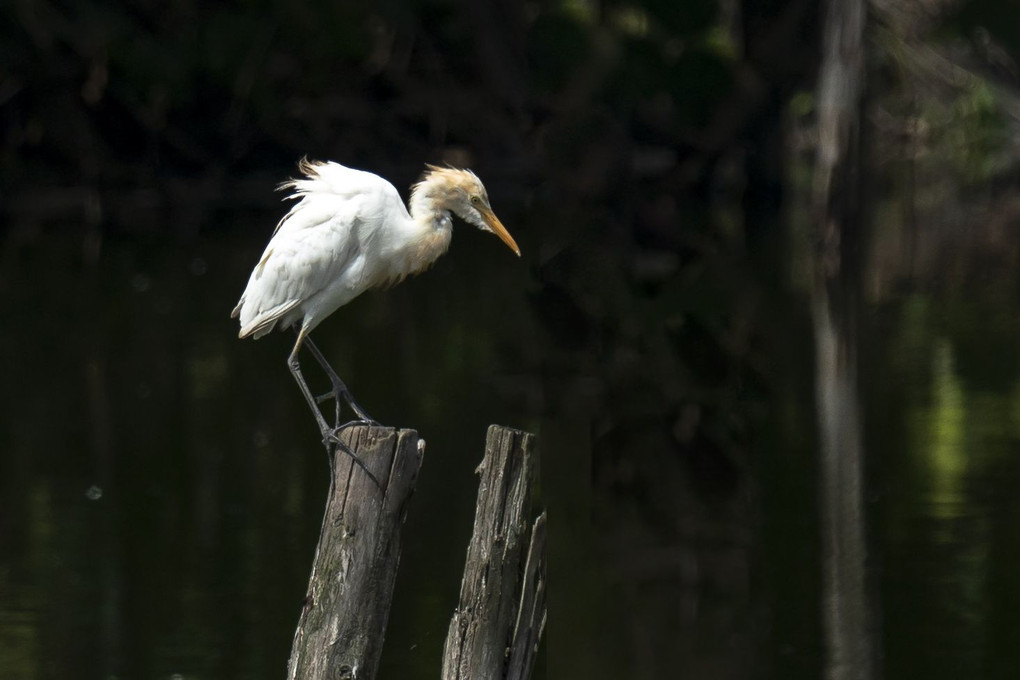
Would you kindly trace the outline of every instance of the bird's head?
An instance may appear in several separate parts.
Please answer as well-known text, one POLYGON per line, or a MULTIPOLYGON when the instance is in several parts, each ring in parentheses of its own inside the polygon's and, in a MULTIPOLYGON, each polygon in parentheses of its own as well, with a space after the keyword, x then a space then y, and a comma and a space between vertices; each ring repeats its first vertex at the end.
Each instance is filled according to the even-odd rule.
POLYGON ((420 182, 414 186, 414 193, 424 192, 426 198, 431 199, 435 207, 442 210, 449 210, 467 222, 483 230, 494 233, 512 250, 520 257, 520 250, 515 241, 493 212, 484 186, 478 177, 471 171, 452 168, 445 168, 429 165, 428 169, 420 182))

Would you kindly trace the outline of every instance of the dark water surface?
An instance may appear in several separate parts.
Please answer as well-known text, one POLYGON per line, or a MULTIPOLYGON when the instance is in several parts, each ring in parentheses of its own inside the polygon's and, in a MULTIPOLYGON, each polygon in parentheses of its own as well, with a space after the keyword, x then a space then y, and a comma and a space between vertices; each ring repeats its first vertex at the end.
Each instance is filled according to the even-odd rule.
MULTIPOLYGON (((0 336, 5 363, 0 432, 0 677, 263 678, 282 677, 307 581, 328 485, 327 463, 315 426, 284 364, 294 338, 289 333, 241 343, 229 312, 262 248, 261 238, 208 241, 195 246, 106 243, 99 268, 82 268, 75 238, 49 240, 9 251, 3 310, 7 322, 0 336)), ((354 304, 316 332, 317 341, 373 416, 383 422, 417 427, 428 441, 425 463, 404 532, 404 551, 383 677, 433 676, 457 595, 473 510, 477 466, 490 421, 535 430, 524 409, 535 398, 533 379, 518 366, 529 359, 524 329, 501 312, 528 272, 516 259, 480 237, 476 257, 447 258, 426 276, 354 304)), ((328 386, 317 373, 312 387, 328 386)))
MULTIPOLYGON (((80 238, 56 236, 6 243, 0 337, 4 368, 0 401, 0 678, 281 678, 305 589, 327 488, 326 463, 313 422, 284 365, 293 338, 283 333, 241 343, 228 315, 264 242, 261 234, 211 237, 193 244, 107 240, 97 265, 83 265, 80 238)), ((865 454, 861 511, 866 543, 867 610, 876 671, 886 678, 1020 678, 1020 495, 1020 323, 1017 286, 1008 273, 990 271, 987 277, 950 286, 915 287, 866 303, 862 323, 862 394, 865 454)), ((642 533, 627 529, 610 545, 598 543, 628 506, 588 500, 592 514, 570 515, 563 476, 576 476, 574 491, 598 487, 599 465, 575 468, 547 447, 543 465, 558 471, 543 483, 558 545, 551 547, 549 668, 585 668, 601 659, 635 669, 633 677, 668 677, 654 659, 661 641, 669 640, 689 677, 814 678, 825 672, 829 640, 823 632, 825 542, 821 539, 821 489, 810 424, 785 416, 799 398, 775 388, 769 430, 755 441, 743 486, 754 489, 751 519, 736 532, 725 520, 697 531, 696 547, 636 553, 642 533), (571 634, 619 637, 621 651, 590 647, 590 659, 557 657, 571 634), (591 552, 574 552, 573 534, 594 537, 604 566, 588 564, 591 552)), ((452 252, 431 271, 390 291, 367 295, 325 322, 315 336, 362 403, 381 422, 418 427, 429 445, 404 532, 405 546, 380 678, 435 678, 446 627, 456 601, 486 426, 493 421, 540 432, 546 344, 527 307, 535 288, 534 261, 510 257, 495 240, 460 227, 452 252)), ((786 357, 800 355, 809 374, 809 325, 791 326, 786 357)), ((702 515, 713 513, 711 493, 697 501, 702 515)), ((790 379, 790 389, 810 392, 810 383, 790 379)), ((655 525, 639 513, 632 526, 655 525)))
POLYGON ((1015 643, 1020 637, 1020 531, 1020 497, 1016 491, 1020 483, 1020 320, 1016 284, 1007 285, 991 271, 977 284, 934 295, 911 294, 875 312, 872 321, 869 418, 871 529, 886 677, 969 678, 1011 678, 1020 675, 1020 656, 1015 643))

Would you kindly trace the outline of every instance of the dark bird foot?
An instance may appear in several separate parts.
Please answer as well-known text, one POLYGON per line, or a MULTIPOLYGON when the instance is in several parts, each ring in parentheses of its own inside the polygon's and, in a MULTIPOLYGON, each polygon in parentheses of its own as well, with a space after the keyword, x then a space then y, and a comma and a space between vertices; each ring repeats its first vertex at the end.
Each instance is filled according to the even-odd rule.
POLYGON ((335 479, 335 470, 333 461, 331 445, 335 446, 351 458, 354 462, 373 482, 381 491, 381 484, 378 479, 368 468, 358 455, 348 446, 339 439, 339 434, 345 429, 358 425, 379 425, 374 421, 368 421, 359 419, 348 422, 332 429, 328 429, 323 432, 323 443, 327 449, 330 469, 331 479, 335 479))
POLYGON ((379 425, 380 423, 367 414, 354 400, 349 391, 334 389, 334 390, 316 397, 316 402, 319 404, 332 400, 336 400, 339 405, 342 402, 346 403, 357 417, 357 418, 349 423, 338 426, 338 429, 356 424, 373 425, 379 425))

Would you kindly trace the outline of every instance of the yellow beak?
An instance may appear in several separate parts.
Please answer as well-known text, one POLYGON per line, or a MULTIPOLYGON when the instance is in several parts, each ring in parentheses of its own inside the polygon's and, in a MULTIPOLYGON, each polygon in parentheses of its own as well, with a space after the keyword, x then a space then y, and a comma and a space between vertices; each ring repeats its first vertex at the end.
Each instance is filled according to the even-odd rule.
POLYGON ((520 250, 513 238, 495 215, 489 207, 480 207, 479 211, 487 226, 512 250, 519 256, 521 255, 520 250))

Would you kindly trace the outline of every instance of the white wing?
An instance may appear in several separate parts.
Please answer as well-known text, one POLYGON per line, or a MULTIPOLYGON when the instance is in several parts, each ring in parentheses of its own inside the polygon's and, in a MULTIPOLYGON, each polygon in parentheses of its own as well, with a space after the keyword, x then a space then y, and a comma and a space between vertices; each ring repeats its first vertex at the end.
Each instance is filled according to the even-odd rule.
POLYGON ((257 338, 271 331, 277 324, 286 327, 305 317, 305 325, 312 327, 337 308, 378 283, 369 249, 388 219, 410 219, 395 188, 378 176, 331 163, 315 164, 303 162, 301 168, 307 178, 294 180, 283 185, 296 189, 291 197, 300 199, 281 221, 255 269, 232 316, 240 318, 240 337, 251 335, 257 338))

